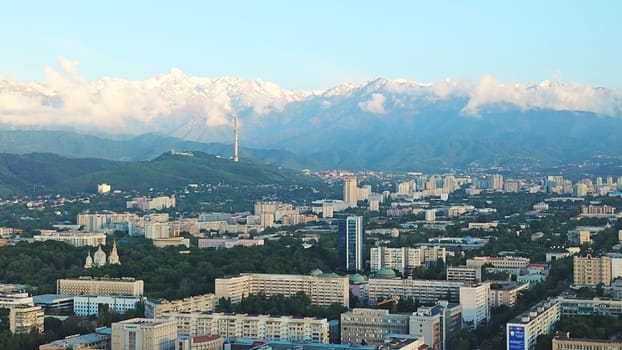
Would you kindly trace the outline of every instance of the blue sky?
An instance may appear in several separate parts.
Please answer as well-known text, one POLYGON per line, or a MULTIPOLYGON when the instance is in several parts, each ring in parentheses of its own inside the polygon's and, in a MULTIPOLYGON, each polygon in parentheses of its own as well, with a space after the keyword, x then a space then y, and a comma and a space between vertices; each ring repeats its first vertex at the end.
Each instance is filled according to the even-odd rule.
POLYGON ((79 72, 91 81, 106 76, 130 79, 147 79, 176 67, 190 75, 213 77, 225 75, 272 81, 286 88, 315 89, 327 88, 343 82, 360 82, 379 77, 412 79, 424 82, 434 82, 448 77, 477 79, 484 74, 491 74, 501 81, 535 82, 547 79, 577 82, 595 86, 622 88, 621 1, 428 1, 250 1, 38 1, 14 1, 3 4, 0 14, 0 42, 3 46, 0 58, 0 79, 43 80, 45 66, 55 67, 58 56, 80 61, 79 72))

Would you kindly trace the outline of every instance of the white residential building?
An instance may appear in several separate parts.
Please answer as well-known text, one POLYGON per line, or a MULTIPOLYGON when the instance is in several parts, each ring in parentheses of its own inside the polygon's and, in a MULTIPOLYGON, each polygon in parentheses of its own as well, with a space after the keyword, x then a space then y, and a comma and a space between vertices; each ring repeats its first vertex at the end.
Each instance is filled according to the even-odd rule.
POLYGON ((74 297, 74 304, 73 309, 76 316, 89 316, 98 314, 100 305, 108 305, 109 310, 113 310, 119 313, 123 313, 129 310, 136 308, 136 304, 140 302, 142 298, 138 296, 124 296, 116 295, 118 296, 98 295, 78 295, 74 297))
POLYGON ((490 318, 490 309, 489 305, 490 289, 490 283, 486 282, 476 284, 464 285, 460 287, 460 304, 462 308, 462 315, 465 325, 474 328, 487 324, 490 318))
POLYGON ((370 248, 370 266, 371 272, 375 272, 384 267, 395 269, 403 273, 408 270, 414 269, 427 263, 435 262, 438 260, 446 261, 446 248, 437 246, 431 247, 423 246, 421 247, 404 247, 400 248, 378 247, 374 247, 370 248))
POLYGON ((170 320, 175 320, 178 328, 178 333, 193 336, 204 334, 218 334, 227 338, 244 338, 289 341, 324 343, 329 343, 329 324, 327 319, 308 317, 276 316, 262 315, 235 314, 191 312, 164 312, 161 317, 170 320))
POLYGON ((81 232, 63 232, 49 231, 43 230, 41 235, 37 235, 33 236, 33 241, 47 241, 51 240, 63 242, 73 246, 78 247, 88 246, 97 247, 100 245, 105 245, 106 241, 106 236, 105 234, 81 232))
POLYGON ((554 300, 547 300, 538 304, 526 312, 516 317, 506 324, 506 349, 519 350, 533 350, 536 346, 538 336, 547 334, 551 332, 555 324, 560 318, 560 304, 554 300))
POLYGON ((215 294, 217 299, 224 298, 230 298, 233 303, 238 303, 245 297, 249 295, 262 293, 268 296, 280 294, 287 296, 293 295, 299 292, 304 292, 311 300, 314 305, 329 305, 333 303, 338 303, 347 307, 349 306, 349 282, 347 276, 327 275, 297 275, 275 274, 243 274, 239 276, 227 278, 216 278, 215 283, 215 294))

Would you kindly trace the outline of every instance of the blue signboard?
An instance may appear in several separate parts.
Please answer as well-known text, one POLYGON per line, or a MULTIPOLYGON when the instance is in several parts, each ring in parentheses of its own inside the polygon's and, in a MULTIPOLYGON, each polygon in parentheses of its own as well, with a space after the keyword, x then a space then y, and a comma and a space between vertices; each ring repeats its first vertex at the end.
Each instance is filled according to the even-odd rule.
POLYGON ((525 330, 524 326, 509 326, 508 333, 508 350, 525 350, 525 330))

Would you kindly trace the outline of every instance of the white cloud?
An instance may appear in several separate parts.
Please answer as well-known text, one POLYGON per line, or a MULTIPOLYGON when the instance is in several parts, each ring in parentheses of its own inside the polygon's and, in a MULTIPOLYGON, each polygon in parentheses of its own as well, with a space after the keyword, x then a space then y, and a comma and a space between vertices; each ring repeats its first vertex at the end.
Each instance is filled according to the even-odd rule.
POLYGON ((362 111, 377 114, 386 114, 386 111, 384 105, 386 101, 386 97, 382 94, 378 93, 373 93, 370 99, 366 101, 358 103, 358 106, 362 111))
POLYGON ((481 114, 487 106, 498 104, 511 104, 522 110, 537 109, 544 109, 590 112, 605 116, 622 116, 622 90, 599 89, 576 83, 563 83, 544 81, 538 84, 523 84, 517 83, 503 84, 490 75, 481 76, 479 81, 468 94, 470 100, 462 110, 465 115, 477 116, 481 114))
MULTIPOLYGON (((445 79, 433 84, 423 84, 402 79, 391 81, 385 79, 374 81, 378 86, 343 84, 318 95, 308 91, 290 91, 261 80, 250 81, 233 77, 209 78, 189 77, 178 69, 172 69, 170 73, 141 81, 106 78, 91 82, 78 73, 79 62, 60 57, 57 68, 45 67, 45 81, 24 83, 14 79, 0 82, 0 124, 29 127, 68 126, 78 130, 112 133, 140 133, 156 131, 167 133, 183 128, 190 131, 232 126, 232 112, 243 115, 248 126, 271 122, 272 118, 263 118, 276 113, 284 120, 292 120, 308 113, 307 107, 317 108, 318 97, 321 112, 313 116, 312 124, 320 123, 322 119, 339 114, 341 102, 361 95, 366 96, 364 101, 353 100, 362 111, 383 116, 395 109, 414 113, 426 104, 458 97, 467 101, 461 110, 464 115, 475 116, 484 114, 494 105, 511 105, 522 110, 541 109, 584 111, 606 116, 622 116, 622 90, 596 88, 576 83, 541 82, 536 84, 526 83, 501 82, 491 75, 482 76, 476 83, 465 79, 445 79), (288 110, 289 103, 309 101, 308 105, 301 103, 288 110)), ((219 134, 217 130, 209 135, 219 134)))

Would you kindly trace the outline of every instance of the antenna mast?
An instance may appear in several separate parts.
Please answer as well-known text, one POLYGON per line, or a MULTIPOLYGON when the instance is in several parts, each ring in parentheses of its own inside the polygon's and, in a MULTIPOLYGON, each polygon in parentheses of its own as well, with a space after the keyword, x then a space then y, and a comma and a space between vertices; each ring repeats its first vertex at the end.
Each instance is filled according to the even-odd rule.
POLYGON ((233 157, 234 162, 238 162, 238 130, 239 132, 237 116, 238 115, 234 114, 234 131, 233 129, 234 135, 234 159, 233 157))

